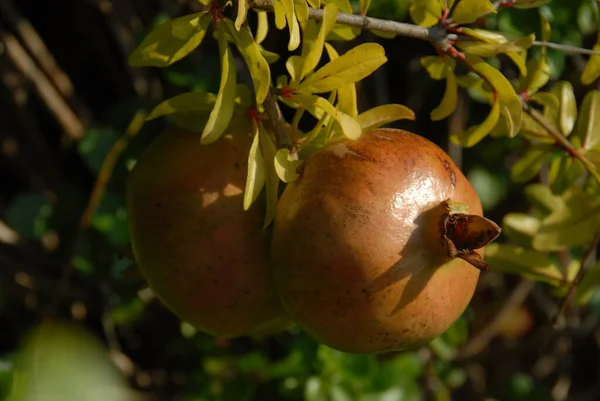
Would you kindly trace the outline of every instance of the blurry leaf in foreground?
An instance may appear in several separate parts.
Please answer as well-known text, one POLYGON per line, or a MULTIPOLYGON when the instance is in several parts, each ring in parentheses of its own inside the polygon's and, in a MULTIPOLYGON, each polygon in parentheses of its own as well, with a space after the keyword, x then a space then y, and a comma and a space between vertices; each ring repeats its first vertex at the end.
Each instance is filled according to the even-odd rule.
POLYGON ((5 210, 4 215, 5 220, 9 227, 17 231, 20 236, 27 238, 39 238, 44 234, 51 229, 51 221, 53 210, 51 203, 42 193, 31 192, 21 194, 15 198, 9 207, 5 210))
POLYGON ((14 391, 7 401, 69 401, 73 400, 98 401, 128 401, 133 399, 128 393, 125 382, 98 341, 86 332, 73 326, 54 323, 37 328, 27 339, 15 373, 14 391))
MULTIPOLYGON (((589 60, 581 76, 581 80, 582 84, 587 85, 591 84, 600 77, 600 55, 592 55, 589 60)), ((596 44, 593 46, 593 50, 600 51, 600 44, 596 44)))
POLYGON ((596 90, 592 90, 586 94, 581 105, 579 116, 576 127, 575 134, 581 141, 583 148, 588 149, 592 149, 599 148, 600 142, 600 91, 596 90))

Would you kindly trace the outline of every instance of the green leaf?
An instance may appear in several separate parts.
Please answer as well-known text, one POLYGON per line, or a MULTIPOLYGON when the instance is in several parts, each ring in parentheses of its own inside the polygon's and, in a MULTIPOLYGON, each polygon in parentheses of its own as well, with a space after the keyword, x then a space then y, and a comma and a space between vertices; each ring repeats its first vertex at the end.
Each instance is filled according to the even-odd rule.
POLYGON ((581 108, 576 127, 575 134, 581 140, 582 146, 585 150, 596 149, 600 149, 600 91, 596 90, 590 90, 585 96, 582 103, 581 108))
POLYGON ((273 220, 276 213, 278 200, 279 180, 275 164, 275 158, 277 150, 275 145, 271 138, 271 135, 266 131, 264 126, 260 123, 259 128, 259 143, 261 153, 265 162, 265 170, 266 208, 265 219, 263 228, 266 228, 273 220))
MULTIPOLYGON (((338 89, 337 94, 338 101, 337 106, 339 110, 353 117, 358 117, 358 107, 357 100, 356 85, 353 83, 338 89)), ((324 43, 327 50, 330 60, 337 59, 339 55, 333 46, 328 43, 324 43)))
POLYGON ((248 210, 257 198, 265 184, 266 180, 266 175, 265 162, 260 147, 260 137, 258 128, 255 123, 253 128, 254 134, 254 138, 248 156, 248 167, 246 183, 244 194, 244 210, 248 210))
POLYGON ((527 75, 519 79, 519 87, 523 92, 525 89, 530 96, 535 93, 549 81, 551 72, 551 68, 543 55, 539 57, 531 59, 527 62, 527 75))
POLYGON ((531 95, 531 100, 532 100, 550 110, 558 112, 560 105, 558 97, 554 93, 548 92, 538 92, 531 95))
POLYGON ((457 99, 458 89, 454 72, 452 67, 446 64, 446 89, 442 100, 439 106, 437 107, 431 112, 430 117, 432 121, 436 121, 441 120, 451 115, 455 111, 457 104, 457 99))
POLYGON ((559 196, 554 194, 550 188, 546 185, 538 183, 527 185, 524 190, 525 195, 530 203, 537 208, 546 213, 551 213, 559 210, 564 207, 564 200, 559 196))
POLYGON ((507 136, 514 137, 519 131, 521 126, 523 113, 520 99, 512 85, 502 73, 488 64, 482 59, 476 56, 466 55, 466 59, 473 70, 485 77, 488 82, 492 85, 497 94, 502 111, 511 123, 508 127, 511 128, 507 136))
POLYGON ((296 17, 293 0, 275 0, 275 3, 280 3, 284 11, 290 37, 288 44, 288 50, 291 51, 296 50, 299 45, 301 40, 300 35, 300 26, 296 17))
POLYGON ((270 66, 262 54, 258 45, 246 27, 237 31, 230 20, 226 19, 223 22, 227 25, 229 32, 232 37, 233 41, 239 50, 243 57, 247 66, 253 81, 254 90, 256 95, 256 101, 257 105, 261 105, 266 97, 271 84, 270 66))
POLYGON ((555 158, 550 164, 548 174, 548 181, 553 192, 557 194, 561 194, 574 185, 579 178, 582 177, 586 170, 583 164, 577 159, 575 159, 568 155, 562 155, 555 158))
POLYGON ((592 296, 594 291, 598 291, 600 287, 600 261, 598 261, 593 267, 589 268, 581 281, 578 285, 576 294, 575 298, 577 303, 582 306, 587 304, 592 296))
POLYGON ((420 59, 421 64, 426 70, 432 79, 439 80, 446 78, 449 66, 454 70, 456 62, 452 59, 445 60, 438 56, 425 56, 420 59))
POLYGON ((496 12, 495 8, 489 0, 461 0, 456 6, 452 15, 451 16, 452 21, 457 24, 469 24, 474 22, 482 16, 488 14, 495 14, 496 12))
MULTIPOLYGON (((585 85, 590 85, 600 77, 600 55, 592 55, 588 61, 581 76, 581 83, 585 85)), ((593 50, 600 52, 600 43, 593 45, 593 50)))
POLYGON ((154 108, 151 113, 147 116, 146 120, 149 121, 163 116, 175 114, 203 114, 208 112, 213 109, 217 96, 211 93, 199 92, 189 92, 177 95, 164 101, 154 108))
POLYGON ((500 32, 476 29, 462 28, 463 32, 468 35, 478 39, 474 41, 462 41, 458 42, 458 46, 466 52, 483 57, 491 57, 501 53, 516 52, 522 52, 531 47, 535 38, 533 34, 523 37, 512 38, 513 35, 500 32))
POLYGON ((237 14, 235 22, 235 28, 239 31, 246 20, 249 6, 248 5, 248 0, 237 0, 238 5, 237 10, 237 14))
POLYGON ((374 43, 366 43, 355 47, 336 59, 332 60, 302 82, 297 87, 298 91, 304 93, 322 93, 332 91, 361 80, 372 73, 387 61, 384 49, 381 45, 374 43))
MULTIPOLYGON (((516 0, 511 6, 516 8, 519 9, 525 9, 536 8, 548 3, 553 0, 516 0)), ((544 39, 542 40, 546 40, 548 39, 544 39)))
POLYGON ((533 237, 537 232, 542 222, 536 217, 522 213, 509 213, 504 216, 502 223, 502 228, 503 232, 508 238, 530 248, 533 237))
POLYGON ((265 40, 268 33, 269 26, 268 17, 268 13, 265 11, 256 11, 257 15, 257 27, 255 35, 255 39, 256 43, 260 44, 265 40))
POLYGON ((558 115, 557 114, 558 126, 564 136, 569 136, 575 124, 575 121, 577 117, 577 104, 571 83, 567 81, 558 81, 552 88, 550 92, 556 96, 559 102, 558 115))
POLYGON ((299 176, 297 169, 303 164, 303 160, 298 160, 297 158, 290 154, 289 149, 282 148, 278 150, 275 156, 274 164, 277 175, 282 182, 289 183, 295 181, 299 176))
POLYGON ((213 110, 211 112, 201 137, 201 144, 207 144, 212 143, 219 139, 228 126, 234 111, 234 99, 236 92, 236 77, 235 62, 227 41, 225 32, 222 23, 217 25, 217 32, 221 64, 221 79, 219 91, 213 110))
POLYGON ((134 67, 166 67, 178 61, 187 55, 200 45, 205 36, 211 17, 209 12, 203 12, 187 15, 177 18, 168 20, 153 29, 130 55, 128 59, 129 64, 134 67))
POLYGON ((404 119, 415 120, 415 113, 409 108, 403 105, 397 104, 385 104, 387 105, 378 106, 370 109, 360 114, 357 118, 359 124, 360 124, 363 133, 375 129, 392 122, 404 119))
POLYGON ((350 139, 357 139, 361 134, 362 130, 357 120, 338 110, 325 99, 321 97, 313 95, 308 95, 297 94, 292 97, 308 111, 317 118, 321 118, 323 113, 324 112, 330 114, 338 123, 344 135, 350 139))
POLYGON ((474 146, 488 135, 498 122, 500 115, 500 105, 498 101, 493 103, 491 111, 486 118, 481 124, 473 126, 464 131, 457 133, 453 133, 450 138, 453 142, 463 147, 469 148, 474 146))
POLYGON ((334 4, 327 4, 323 11, 323 20, 321 24, 316 38, 303 60, 301 72, 300 76, 296 78, 298 81, 302 79, 310 72, 316 68, 321 58, 325 42, 325 38, 329 32, 333 29, 336 21, 338 10, 334 4))
POLYGON ((517 183, 523 183, 529 181, 537 175, 546 161, 550 157, 552 148, 550 145, 536 145, 538 146, 533 146, 527 150, 523 156, 519 158, 511 168, 511 180, 517 183))
POLYGON ((490 265, 492 270, 499 272, 518 275, 527 279, 543 282, 556 286, 558 286, 563 283, 563 276, 558 268, 552 261, 549 256, 535 251, 526 249, 522 247, 496 243, 492 243, 486 247, 484 259, 490 265))
POLYGON ((533 241, 533 245, 536 250, 547 252, 558 251, 586 245, 596 236, 600 229, 600 205, 577 187, 572 187, 562 196, 565 202, 563 207, 553 212, 544 219, 540 228, 533 241))
POLYGON ((418 25, 425 27, 431 27, 437 24, 442 15, 442 6, 438 0, 419 0, 412 2, 409 8, 409 12, 412 20, 418 25))

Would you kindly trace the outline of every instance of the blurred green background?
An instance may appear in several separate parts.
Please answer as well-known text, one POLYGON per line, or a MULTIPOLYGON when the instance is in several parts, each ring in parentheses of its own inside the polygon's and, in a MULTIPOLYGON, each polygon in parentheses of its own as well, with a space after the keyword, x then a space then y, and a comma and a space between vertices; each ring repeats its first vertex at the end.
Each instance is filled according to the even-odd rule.
MULTIPOLYGON (((193 11, 193 0, 64 0, 60 1, 0 0, 0 260, 0 400, 115 400, 240 401, 244 400, 371 401, 463 400, 600 400, 600 296, 593 295, 591 311, 576 331, 555 335, 546 348, 539 345, 549 337, 547 322, 556 305, 546 288, 492 271, 482 276, 473 302, 460 320, 445 334, 423 349, 375 356, 348 355, 320 345, 296 327, 272 337, 223 340, 199 333, 166 310, 152 295, 131 265, 124 195, 125 180, 130 167, 168 121, 154 120, 135 131, 137 113, 148 112, 163 99, 187 91, 216 91, 219 80, 218 54, 214 41, 206 41, 195 53, 167 69, 133 69, 127 65, 127 56, 152 27, 168 18, 193 11), (528 293, 491 334, 485 326, 516 293, 528 293), (118 156, 109 170, 104 160, 118 156)), ((424 135, 449 152, 479 192, 487 217, 500 222, 506 213, 527 209, 522 186, 510 182, 509 168, 523 147, 522 139, 488 138, 473 149, 462 150, 448 144, 448 133, 482 121, 488 108, 461 93, 458 110, 450 119, 431 123, 429 113, 441 100, 445 83, 431 80, 419 64, 419 57, 435 53, 429 44, 405 38, 382 39, 365 32, 352 43, 335 42, 340 53, 364 40, 377 41, 385 47, 389 62, 358 86, 360 111, 384 103, 402 103, 415 110, 417 120, 394 125, 424 135)), ((598 29, 598 6, 594 0, 553 0, 541 9, 552 25, 552 41, 591 49, 598 29)), ((539 31, 537 10, 506 10, 484 21, 487 28, 525 34, 539 31)), ((586 58, 549 50, 553 79, 571 80, 579 100, 585 91, 578 82, 586 58)), ((408 21, 409 0, 374 0, 369 16, 408 21)), ((263 45, 271 51, 286 55, 287 31, 272 29, 263 45)), ((514 65, 502 57, 494 61, 508 76, 515 75, 514 65)), ((284 58, 273 66, 273 77, 285 74, 284 58)))

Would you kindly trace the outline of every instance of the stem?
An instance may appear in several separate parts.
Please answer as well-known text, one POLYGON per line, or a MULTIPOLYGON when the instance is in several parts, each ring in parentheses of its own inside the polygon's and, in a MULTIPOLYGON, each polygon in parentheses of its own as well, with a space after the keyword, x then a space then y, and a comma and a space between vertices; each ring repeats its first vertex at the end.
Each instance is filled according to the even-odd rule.
POLYGON ((573 296, 574 296, 579 283, 580 283, 588 269, 591 264, 587 263, 591 256, 595 250, 600 240, 600 235, 598 233, 590 245, 584 252, 581 258, 581 265, 579 270, 575 278, 570 285, 569 290, 567 294, 563 299, 561 303, 558 311, 553 321, 553 328, 556 329, 558 325, 560 319, 564 314, 573 296))
POLYGON ((556 43, 550 42, 534 41, 533 44, 535 46, 540 46, 554 49, 562 51, 566 53, 573 53, 589 55, 600 55, 600 52, 595 50, 581 48, 574 46, 556 43))
POLYGON ((278 149, 285 148, 292 149, 291 131, 289 126, 286 122, 278 105, 276 96, 272 92, 272 90, 267 93, 267 96, 264 101, 263 105, 272 123, 276 138, 276 144, 278 149))
POLYGON ((582 154, 575 148, 571 144, 541 113, 533 108, 523 100, 521 102, 524 111, 528 114, 548 132, 556 141, 564 149, 573 157, 581 161, 584 166, 599 184, 600 182, 600 175, 595 166, 587 157, 582 154))

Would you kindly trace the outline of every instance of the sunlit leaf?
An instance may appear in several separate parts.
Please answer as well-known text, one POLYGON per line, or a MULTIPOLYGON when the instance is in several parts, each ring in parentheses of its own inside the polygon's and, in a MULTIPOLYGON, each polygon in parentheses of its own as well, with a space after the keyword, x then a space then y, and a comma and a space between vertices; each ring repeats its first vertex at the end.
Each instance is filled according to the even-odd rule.
POLYGON ((446 87, 444 95, 440 105, 433 110, 430 115, 431 120, 436 121, 443 119, 451 115, 455 111, 457 104, 458 93, 458 89, 455 75, 453 69, 450 65, 446 65, 446 87))
POLYGON ((550 163, 548 171, 548 181, 553 192, 557 194, 561 194, 575 184, 578 179, 584 174, 586 170, 581 161, 575 159, 568 155, 563 155, 557 157, 550 163))
POLYGON ((556 286, 561 285, 563 281, 563 276, 559 269, 552 261, 548 255, 517 246, 495 243, 487 245, 484 260, 491 266, 492 270, 499 272, 518 275, 528 279, 547 283, 556 286))
POLYGON ((534 248, 540 251, 552 251, 567 250, 574 247, 583 246, 589 243, 596 236, 600 229, 600 205, 577 187, 573 186, 563 196, 565 202, 564 206, 548 215, 542 222, 540 229, 534 238, 533 243, 534 248))
MULTIPOLYGON (((590 85, 600 77, 600 55, 592 55, 589 59, 583 71, 581 76, 581 80, 582 84, 586 85, 590 85)), ((593 50, 600 52, 600 43, 593 46, 593 50)))
POLYGON ((526 90, 529 95, 533 94, 546 84, 550 80, 551 69, 545 57, 541 56, 530 60, 527 63, 527 75, 519 79, 519 88, 522 90, 526 90))
POLYGON ((257 27, 255 37, 256 43, 260 44, 265 40, 268 33, 269 26, 268 19, 268 13, 265 11, 257 11, 257 27))
POLYGON ((270 66, 262 54, 258 45, 246 27, 237 31, 230 20, 226 19, 222 22, 226 24, 236 46, 237 46, 245 61, 251 76, 253 82, 257 105, 261 105, 266 97, 271 84, 270 66))
POLYGON ((151 31, 130 55, 128 59, 129 64, 134 67, 166 67, 178 61, 187 55, 200 45, 205 36, 211 18, 210 13, 205 11, 168 20, 158 26, 151 31))
POLYGON ((577 104, 571 83, 567 81, 558 81, 552 88, 550 92, 556 96, 559 102, 558 114, 557 117, 558 127, 563 134, 563 135, 567 136, 571 133, 577 117, 577 104))
POLYGON ((152 110, 146 119, 151 120, 164 116, 174 114, 190 114, 205 113, 213 109, 216 99, 216 95, 211 93, 199 92, 190 92, 177 95, 162 102, 152 110))
POLYGON ((273 0, 273 9, 275 17, 275 25, 277 29, 282 30, 286 25, 286 15, 282 0, 273 0))
POLYGON ((248 0, 238 0, 237 14, 235 22, 235 27, 238 31, 239 30, 246 20, 249 6, 248 5, 248 0))
POLYGON ((351 5, 350 0, 324 0, 323 3, 328 4, 333 4, 338 8, 340 12, 352 14, 353 12, 352 3, 351 5))
POLYGON ((214 107, 210 114, 208 121, 202 133, 201 140, 201 144, 208 144, 218 140, 229 124, 234 110, 234 99, 236 92, 236 77, 235 62, 227 41, 224 25, 219 23, 217 30, 221 67, 221 79, 219 91, 214 107))
POLYGON ((361 134, 362 130, 357 120, 338 110, 325 99, 321 97, 313 95, 306 95, 299 94, 294 95, 293 99, 302 105, 308 111, 316 117, 320 118, 323 112, 330 114, 339 124, 345 136, 351 139, 357 139, 361 134))
POLYGON ((418 0, 413 2, 412 2, 409 8, 411 19, 418 25, 426 27, 431 27, 437 24, 442 15, 442 6, 438 0, 418 0))
POLYGON ((265 219, 263 227, 266 228, 273 220, 276 213, 278 200, 279 180, 274 162, 277 149, 265 127, 261 124, 259 127, 259 142, 260 150, 264 159, 265 175, 266 203, 266 208, 265 219))
POLYGON ((463 147, 468 148, 474 146, 488 135, 497 123, 500 116, 500 105, 498 101, 493 103, 491 111, 486 118, 481 124, 473 126, 464 131, 451 134, 451 140, 455 143, 463 147))
POLYGON ((371 2, 371 0, 360 0, 360 5, 361 13, 362 15, 366 15, 370 6, 371 2))
POLYGON ((327 4, 323 11, 323 19, 318 34, 307 55, 303 59, 301 73, 297 80, 303 79, 307 74, 316 68, 321 58, 326 36, 331 30, 335 24, 338 11, 337 7, 333 4, 327 4))
POLYGON ((456 63, 453 59, 445 60, 438 56, 425 56, 420 59, 420 63, 426 70, 432 79, 438 80, 445 79, 447 75, 448 69, 448 65, 454 68, 456 63))
POLYGON ((321 3, 320 0, 307 0, 307 1, 310 6, 311 7, 316 9, 320 8, 321 3))
POLYGON ((297 18, 301 28, 303 27, 308 20, 309 14, 309 9, 306 0, 294 0, 294 9, 296 17, 297 18))
POLYGON ((531 46, 534 40, 534 35, 530 35, 513 41, 508 41, 501 43, 488 43, 477 41, 460 42, 458 45, 464 52, 483 57, 491 57, 499 54, 513 52, 523 52, 531 46))
POLYGON ((260 147, 260 137, 258 128, 255 123, 253 128, 254 134, 254 138, 248 156, 248 167, 246 183, 244 194, 244 210, 248 210, 257 198, 265 184, 266 180, 266 175, 265 162, 260 147))
POLYGON ((531 95, 531 100, 545 107, 558 111, 560 104, 557 95, 551 92, 537 92, 531 95))
POLYGON ((295 181, 299 176, 298 169, 304 162, 291 155, 289 149, 282 148, 278 150, 275 156, 275 169, 279 178, 282 182, 289 183, 295 181))
POLYGON ((301 40, 300 35, 300 26, 297 19, 294 7, 294 0, 275 0, 280 2, 284 11, 290 37, 288 44, 288 50, 291 51, 296 50, 299 45, 301 40))
POLYGON ((519 51, 510 51, 506 52, 506 54, 515 64, 519 70, 520 74, 522 77, 527 75, 527 69, 526 60, 527 52, 525 51, 517 52, 519 51))
POLYGON ((340 24, 336 24, 330 32, 327 37, 327 41, 351 41, 355 39, 361 33, 361 29, 346 25, 340 24))
POLYGON ((398 104, 385 104, 387 105, 378 106, 370 109, 358 115, 357 119, 361 127, 363 132, 366 132, 375 129, 392 122, 404 119, 414 120, 415 116, 414 112, 406 106, 398 104))
POLYGON ((297 87, 298 91, 305 93, 318 93, 329 92, 347 85, 361 80, 372 73, 387 61, 384 49, 381 45, 374 43, 366 43, 355 47, 336 59, 332 60, 307 78, 297 87))
MULTIPOLYGON (((499 102, 503 112, 506 113, 511 122, 510 128, 511 130, 508 134, 509 137, 513 137, 519 132, 521 125, 523 112, 520 99, 512 85, 502 73, 488 64, 482 59, 476 56, 467 55, 466 58, 470 66, 478 73, 484 76, 491 84, 498 95, 499 102)), ((492 128, 496 124, 495 120, 492 128)))
MULTIPOLYGON (((551 37, 551 26, 550 22, 546 17, 543 12, 540 11, 539 14, 540 20, 541 40, 545 42, 549 41, 551 37)), ((546 51, 546 47, 542 47, 542 54, 545 55, 546 51)))
POLYGON ((461 0, 456 6, 452 15, 451 16, 452 20, 457 24, 471 24, 484 15, 491 14, 495 14, 496 12, 495 8, 489 0, 461 0))
POLYGON ((259 45, 261 53, 267 62, 267 63, 272 64, 278 61, 280 57, 277 53, 271 52, 266 50, 259 45))
POLYGON ((583 149, 600 149, 600 91, 596 90, 590 90, 585 96, 582 103, 575 131, 575 134, 581 141, 583 149))
POLYGON ((512 167, 510 171, 511 175, 511 180, 517 183, 521 183, 529 181, 537 175, 546 161, 548 160, 552 147, 549 145, 536 145, 538 146, 533 146, 526 151, 524 155, 520 157, 512 167))
POLYGON ((377 36, 386 39, 392 39, 396 37, 397 35, 396 33, 387 31, 375 30, 371 30, 372 33, 377 36))
MULTIPOLYGON (((356 85, 354 84, 350 84, 338 89, 338 101, 337 106, 339 110, 353 117, 358 117, 358 111, 356 85)), ((337 59, 339 55, 333 46, 328 43, 324 43, 327 50, 330 60, 337 59)))

